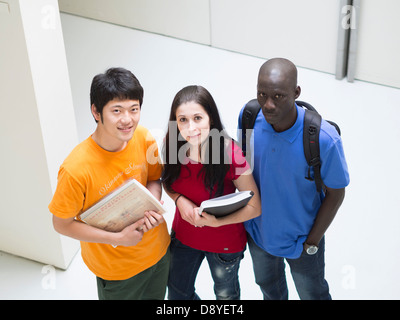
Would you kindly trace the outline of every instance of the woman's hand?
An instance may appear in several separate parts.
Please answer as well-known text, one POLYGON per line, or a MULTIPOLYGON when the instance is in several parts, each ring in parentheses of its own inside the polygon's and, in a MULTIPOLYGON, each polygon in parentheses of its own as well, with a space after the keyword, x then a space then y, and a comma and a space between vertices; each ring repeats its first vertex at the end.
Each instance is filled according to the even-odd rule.
POLYGON ((195 221, 195 226, 200 227, 206 226, 213 227, 219 227, 220 225, 220 223, 217 218, 213 215, 207 213, 203 211, 200 216, 199 211, 200 208, 196 208, 194 209, 195 215, 194 219, 195 221))
POLYGON ((195 225, 195 220, 196 214, 194 210, 197 206, 191 201, 185 197, 184 196, 180 196, 176 203, 177 206, 181 215, 182 219, 193 225, 195 225))

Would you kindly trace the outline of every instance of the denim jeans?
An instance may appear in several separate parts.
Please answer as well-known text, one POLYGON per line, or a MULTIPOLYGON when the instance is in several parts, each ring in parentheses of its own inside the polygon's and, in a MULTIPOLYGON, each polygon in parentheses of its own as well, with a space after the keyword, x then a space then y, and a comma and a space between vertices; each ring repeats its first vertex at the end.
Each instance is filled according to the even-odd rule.
MULTIPOLYGON (((309 300, 331 300, 328 283, 325 279, 324 271, 325 267, 324 258, 325 242, 323 237, 319 244, 318 252, 314 255, 308 255, 304 250, 298 259, 286 259, 290 267, 290 270, 300 299, 309 300)), ((274 256, 257 246, 248 233, 248 243, 253 262, 253 266, 255 275, 256 283, 259 285, 265 300, 288 300, 288 290, 286 280, 284 258, 274 256)))
POLYGON ((240 299, 240 288, 238 276, 239 265, 243 257, 243 251, 235 253, 215 253, 194 249, 181 243, 172 233, 171 245, 170 246, 171 257, 170 270, 168 284, 168 300, 201 300, 195 291, 195 282, 198 271, 203 260, 206 256, 214 283, 214 290, 217 300, 236 300, 240 299))

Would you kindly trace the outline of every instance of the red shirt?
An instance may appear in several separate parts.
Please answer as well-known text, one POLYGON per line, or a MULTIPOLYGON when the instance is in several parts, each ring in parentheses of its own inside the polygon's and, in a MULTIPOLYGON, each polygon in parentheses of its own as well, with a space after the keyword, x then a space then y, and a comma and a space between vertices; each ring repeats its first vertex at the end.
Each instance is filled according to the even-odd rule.
MULTIPOLYGON (((205 226, 201 228, 194 226, 182 219, 181 215, 177 207, 172 227, 176 234, 176 238, 184 244, 192 248, 199 250, 218 253, 232 253, 244 250, 246 243, 246 232, 242 223, 226 225, 217 228, 205 226)), ((191 160, 187 165, 181 165, 180 177, 172 184, 172 189, 189 199, 199 207, 202 201, 210 199, 209 191, 205 187, 202 176, 198 174, 203 166, 201 163, 195 163, 191 160)), ((236 188, 232 181, 236 179, 250 167, 244 157, 241 149, 234 143, 232 143, 231 154, 232 159, 230 168, 224 179, 224 186, 223 195, 235 192, 236 188)))

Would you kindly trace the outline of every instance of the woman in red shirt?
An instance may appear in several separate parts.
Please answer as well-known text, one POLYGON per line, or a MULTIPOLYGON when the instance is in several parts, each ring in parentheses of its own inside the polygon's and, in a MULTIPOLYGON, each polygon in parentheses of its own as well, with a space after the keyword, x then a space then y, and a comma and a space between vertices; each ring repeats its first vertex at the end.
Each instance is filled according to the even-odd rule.
POLYGON ((169 125, 164 147, 164 168, 162 179, 165 190, 176 203, 176 211, 172 227, 171 260, 168 289, 168 299, 190 300, 199 298, 195 291, 195 280, 202 261, 206 256, 214 283, 214 289, 217 299, 240 299, 240 288, 238 278, 238 270, 246 245, 246 233, 242 222, 261 215, 261 207, 259 194, 248 164, 245 159, 241 150, 224 131, 216 104, 210 93, 202 86, 187 86, 177 93, 173 101, 170 114, 169 125), (219 196, 235 192, 236 188, 240 191, 249 190, 254 191, 254 196, 246 206, 229 215, 219 218, 204 212, 199 216, 199 206, 202 201, 219 196))

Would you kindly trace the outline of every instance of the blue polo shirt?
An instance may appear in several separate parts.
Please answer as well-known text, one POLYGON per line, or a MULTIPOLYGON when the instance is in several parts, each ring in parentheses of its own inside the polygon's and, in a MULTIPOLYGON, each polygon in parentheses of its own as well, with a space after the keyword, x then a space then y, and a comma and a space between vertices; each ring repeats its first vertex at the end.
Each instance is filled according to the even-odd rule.
MULTIPOLYGON (((251 148, 254 157, 253 174, 261 195, 262 207, 262 215, 245 223, 245 228, 259 247, 273 255, 293 259, 297 258, 301 255, 304 243, 310 231, 322 202, 324 195, 317 193, 314 181, 307 180, 308 166, 304 155, 303 144, 303 126, 305 110, 297 106, 297 120, 291 128, 283 132, 276 132, 271 125, 267 123, 262 113, 259 113, 255 123, 251 148)), ((341 139, 335 128, 322 119, 320 134, 321 175, 325 185, 330 188, 338 189, 346 187, 349 183, 349 176, 341 139)), ((239 118, 239 129, 241 129, 242 108, 239 118)))

